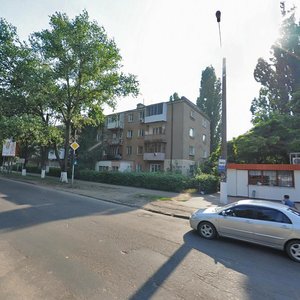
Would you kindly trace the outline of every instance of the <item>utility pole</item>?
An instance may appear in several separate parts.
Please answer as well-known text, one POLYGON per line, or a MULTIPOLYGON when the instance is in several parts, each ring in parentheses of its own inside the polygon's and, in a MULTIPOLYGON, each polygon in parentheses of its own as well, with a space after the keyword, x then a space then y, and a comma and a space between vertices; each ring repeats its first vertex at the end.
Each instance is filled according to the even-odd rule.
MULTIPOLYGON (((224 204, 228 204, 227 191, 227 125, 226 127, 227 122, 226 113, 227 115, 226 104, 226 59, 227 58, 223 57, 222 64, 222 102, 221 135, 221 156, 219 160, 218 169, 220 173, 221 180, 220 185, 220 202, 224 204)), ((217 10, 216 15, 217 21, 219 29, 220 47, 222 47, 221 32, 220 26, 221 18, 221 12, 217 10)))

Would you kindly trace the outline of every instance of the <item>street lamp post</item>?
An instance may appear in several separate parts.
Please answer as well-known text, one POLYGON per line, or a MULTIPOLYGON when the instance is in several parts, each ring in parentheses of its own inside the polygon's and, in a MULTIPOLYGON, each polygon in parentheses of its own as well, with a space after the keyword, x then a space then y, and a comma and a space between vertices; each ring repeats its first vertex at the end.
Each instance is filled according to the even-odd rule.
MULTIPOLYGON (((227 115, 226 108, 226 59, 227 58, 223 57, 222 66, 222 107, 221 130, 221 156, 219 160, 219 166, 218 166, 221 178, 220 187, 220 202, 224 204, 228 204, 227 191, 227 125, 226 127, 227 122, 226 113, 227 115)), ((220 27, 221 16, 221 12, 217 10, 216 16, 219 28, 220 46, 222 48, 221 32, 220 27)))

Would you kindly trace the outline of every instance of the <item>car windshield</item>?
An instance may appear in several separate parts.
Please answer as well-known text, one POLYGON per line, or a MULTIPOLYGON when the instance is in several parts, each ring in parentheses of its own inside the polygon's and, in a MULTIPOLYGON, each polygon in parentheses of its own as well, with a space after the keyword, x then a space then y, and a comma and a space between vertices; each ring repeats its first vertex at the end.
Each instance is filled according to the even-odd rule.
POLYGON ((296 215, 300 217, 300 213, 297 209, 291 208, 289 208, 288 211, 289 211, 296 215))

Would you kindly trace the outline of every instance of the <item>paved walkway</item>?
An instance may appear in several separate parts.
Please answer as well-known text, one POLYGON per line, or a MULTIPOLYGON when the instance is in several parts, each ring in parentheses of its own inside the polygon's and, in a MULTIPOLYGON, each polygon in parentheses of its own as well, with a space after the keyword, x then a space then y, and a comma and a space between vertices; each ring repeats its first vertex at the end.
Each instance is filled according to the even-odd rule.
MULTIPOLYGON (((195 194, 166 192, 162 191, 131 187, 122 186, 84 181, 80 180, 75 180, 72 187, 71 183, 65 184, 60 183, 59 179, 51 178, 42 181, 38 176, 32 176, 34 174, 30 174, 31 176, 14 176, 10 179, 19 180, 39 185, 43 185, 57 189, 73 193, 90 197, 104 201, 116 203, 146 210, 176 217, 188 219, 192 212, 200 208, 206 208, 212 206, 223 205, 220 201, 219 193, 208 195, 195 194)), ((227 201, 232 202, 239 199, 229 197, 227 201)))

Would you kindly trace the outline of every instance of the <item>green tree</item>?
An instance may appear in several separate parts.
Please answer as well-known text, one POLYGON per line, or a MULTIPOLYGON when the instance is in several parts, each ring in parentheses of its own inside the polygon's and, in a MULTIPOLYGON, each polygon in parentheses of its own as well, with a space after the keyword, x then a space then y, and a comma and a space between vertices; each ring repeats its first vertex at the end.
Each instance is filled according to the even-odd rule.
MULTIPOLYGON (((88 12, 84 11, 71 21, 66 14, 56 13, 50 17, 50 29, 44 30, 33 34, 30 39, 31 47, 46 66, 50 69, 54 87, 50 90, 49 97, 51 99, 50 108, 54 111, 57 118, 64 126, 64 145, 65 153, 69 152, 69 144, 74 138, 75 131, 82 126, 88 124, 96 124, 103 114, 102 107, 104 103, 114 108, 118 97, 125 96, 130 94, 137 95, 138 91, 138 83, 135 76, 131 74, 127 75, 121 72, 121 57, 118 49, 114 41, 108 38, 103 27, 101 27, 95 22, 89 21, 88 12)), ((65 155, 64 163, 61 170, 66 172, 68 164, 68 155, 65 155)))
MULTIPOLYGON (((45 169, 49 145, 56 144, 61 141, 59 130, 55 127, 55 119, 50 108, 50 93, 54 86, 51 79, 50 69, 40 61, 40 60, 26 44, 20 42, 17 36, 15 28, 9 24, 3 19, 0 20, 1 32, 0 54, 1 58, 0 70, 1 76, 0 98, 1 108, 0 125, 3 139, 13 137, 17 141, 22 144, 21 148, 30 149, 29 143, 33 144, 31 148, 37 150, 38 146, 41 151, 41 165, 45 169), (9 130, 8 126, 12 127, 9 130)), ((21 155, 28 159, 30 151, 21 151, 21 155)))
POLYGON ((300 133, 299 129, 300 119, 300 115, 294 116, 278 114, 274 114, 272 117, 255 125, 249 132, 234 139, 228 143, 228 160, 232 162, 247 163, 289 163, 289 153, 296 152, 300 149, 300 133))
POLYGON ((172 93, 174 94, 170 96, 169 100, 170 102, 177 101, 181 99, 176 91, 175 93, 172 93))
POLYGON ((253 116, 252 121, 256 123, 267 119, 275 113, 284 114, 299 114, 300 108, 299 91, 300 93, 300 48, 299 44, 300 30, 300 22, 297 23, 295 15, 295 8, 293 8, 287 13, 283 7, 282 12, 284 17, 281 28, 281 35, 277 42, 272 46, 271 51, 272 56, 269 62, 260 57, 254 72, 254 79, 262 85, 258 97, 253 100, 250 110, 253 116))
POLYGON ((197 106, 209 117, 210 121, 210 150, 212 154, 217 148, 221 138, 221 126, 220 128, 221 120, 221 105, 222 101, 221 90, 221 85, 220 81, 216 76, 214 68, 210 66, 205 69, 202 73, 200 88, 200 95, 197 99, 197 106))

